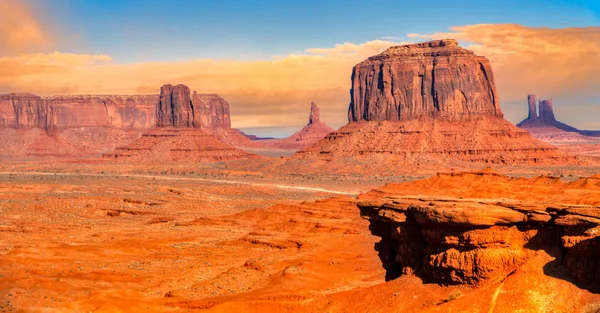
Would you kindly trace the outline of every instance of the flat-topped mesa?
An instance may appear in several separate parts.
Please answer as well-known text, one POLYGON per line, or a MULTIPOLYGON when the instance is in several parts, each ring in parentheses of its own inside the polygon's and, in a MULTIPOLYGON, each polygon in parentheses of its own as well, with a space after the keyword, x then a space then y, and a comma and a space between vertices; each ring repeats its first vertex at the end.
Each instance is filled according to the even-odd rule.
POLYGON ((207 128, 216 127, 225 127, 229 128, 231 126, 229 104, 222 98, 215 94, 198 94, 194 91, 191 95, 189 87, 181 84, 174 86, 169 84, 162 86, 160 95, 156 110, 156 125, 159 127, 173 126, 174 127, 194 127, 198 128, 203 127, 207 128))
POLYGON ((434 117, 456 119, 461 119, 479 115, 503 117, 496 90, 494 75, 489 60, 482 56, 475 55, 472 51, 459 47, 457 40, 443 39, 428 42, 390 47, 389 49, 358 64, 353 68, 352 79, 351 100, 348 114, 350 122, 367 121, 395 121, 415 119, 421 117, 434 117))
POLYGON ((29 93, 13 93, 0 95, 0 127, 17 128, 41 128, 47 131, 61 129, 83 127, 109 127, 142 129, 154 126, 155 122, 155 116, 154 109, 158 99, 158 95, 66 95, 42 97, 29 93))
POLYGON ((317 105, 313 102, 311 102, 311 106, 309 118, 309 125, 320 122, 320 111, 317 105))

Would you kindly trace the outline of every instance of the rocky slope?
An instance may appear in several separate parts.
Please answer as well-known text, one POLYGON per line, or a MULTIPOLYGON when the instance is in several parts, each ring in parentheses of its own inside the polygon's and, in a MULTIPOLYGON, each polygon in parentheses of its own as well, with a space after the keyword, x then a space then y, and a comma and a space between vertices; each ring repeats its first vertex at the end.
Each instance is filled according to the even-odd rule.
POLYGON ((335 130, 320 120, 320 111, 317 105, 313 102, 311 102, 311 106, 308 124, 298 131, 287 138, 270 140, 263 140, 258 142, 259 145, 264 146, 271 146, 275 148, 298 150, 312 145, 330 133, 335 130))
POLYGON ((158 127, 145 132, 140 138, 125 146, 116 148, 113 152, 104 155, 106 160, 113 160, 123 162, 140 162, 145 164, 166 163, 194 163, 217 162, 252 157, 249 153, 233 147, 217 139, 212 135, 200 129, 192 128, 158 127))
POLYGON ((380 166, 385 172, 399 169, 398 165, 429 165, 437 166, 458 161, 504 164, 562 164, 576 161, 552 146, 532 138, 529 134, 504 120, 495 86, 493 72, 488 60, 458 46, 455 40, 437 40, 430 42, 393 47, 358 64, 353 70, 351 96, 349 111, 349 124, 330 134, 313 146, 299 152, 288 164, 292 166, 309 163, 323 169, 335 167, 356 170, 359 164, 366 162, 380 166))

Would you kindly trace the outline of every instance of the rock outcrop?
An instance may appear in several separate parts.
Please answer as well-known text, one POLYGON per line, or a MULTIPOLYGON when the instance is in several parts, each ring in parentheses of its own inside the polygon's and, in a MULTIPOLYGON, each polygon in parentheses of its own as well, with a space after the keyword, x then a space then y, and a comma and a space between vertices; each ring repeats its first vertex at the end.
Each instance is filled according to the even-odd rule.
POLYGON ((178 127, 194 127, 195 125, 194 112, 191 99, 191 95, 189 87, 181 84, 176 86, 170 85, 163 85, 160 90, 160 95, 156 113, 157 127, 163 127, 169 126, 178 127))
POLYGON ((496 90, 493 73, 488 60, 458 46, 456 40, 437 40, 424 43, 393 47, 356 65, 353 69, 351 99, 349 110, 349 124, 330 134, 312 146, 297 153, 289 162, 298 164, 309 162, 316 168, 344 168, 357 169, 378 166, 385 172, 402 170, 407 167, 397 165, 420 165, 429 164, 438 168, 459 161, 501 164, 560 164, 576 161, 552 146, 534 139, 530 135, 504 120, 496 90))
POLYGON ((199 128, 216 127, 231 127, 229 108, 229 104, 217 95, 211 94, 198 94, 194 91, 192 95, 188 86, 179 84, 175 86, 171 85, 166 85, 162 86, 157 107, 156 122, 157 126, 162 127, 168 126, 179 127, 195 127, 199 128))
POLYGON ((259 138, 253 139, 239 130, 232 129, 218 128, 210 130, 217 138, 234 146, 242 148, 253 152, 260 153, 272 156, 274 152, 279 151, 283 155, 289 155, 301 149, 311 146, 334 130, 326 124, 320 120, 320 111, 318 106, 312 101, 307 125, 298 131, 288 137, 279 139, 269 138, 259 138))
POLYGON ((550 133, 554 132, 558 134, 561 131, 574 133, 585 136, 600 136, 600 131, 581 130, 561 122, 556 119, 554 112, 552 99, 539 101, 539 107, 535 103, 536 99, 536 95, 528 95, 528 100, 529 114, 527 118, 516 125, 522 129, 526 129, 534 134, 543 133, 550 133), (539 108, 539 117, 537 113, 539 108))
POLYGON ((313 102, 311 102, 311 107, 308 124, 298 131, 287 138, 270 141, 266 140, 261 143, 275 143, 279 148, 293 149, 301 149, 312 145, 326 136, 334 130, 326 124, 320 120, 320 111, 318 106, 313 102))
POLYGON ((528 95, 528 119, 538 118, 537 108, 536 97, 535 95, 528 95))
POLYGON ((391 47, 379 55, 371 57, 355 66, 352 73, 351 100, 349 110, 349 122, 365 121, 399 121, 425 117, 463 118, 480 115, 503 117, 495 85, 494 76, 489 60, 459 46, 456 40, 446 39, 422 43, 391 47))
POLYGON ((143 133, 140 138, 127 145, 117 148, 112 152, 104 155, 105 159, 126 162, 165 163, 197 163, 225 161, 250 157, 251 155, 216 138, 213 134, 231 133, 228 103, 216 95, 205 95, 191 94, 189 87, 180 84, 175 86, 171 85, 162 86, 156 110, 156 127, 143 133), (219 132, 218 129, 225 129, 219 132))
POLYGON ((316 123, 320 123, 320 110, 317 105, 313 102, 311 102, 311 107, 310 112, 308 125, 311 125, 316 123))
POLYGON ((6 145, 0 155, 12 157, 35 156, 76 156, 105 153, 119 146, 123 146, 140 137, 143 132, 155 126, 193 127, 206 129, 219 128, 231 128, 229 105, 221 96, 213 94, 190 94, 189 87, 182 85, 173 86, 168 85, 161 87, 161 95, 67 95, 43 97, 27 93, 0 94, 0 130, 6 137, 2 140, 6 145))
POLYGON ((579 282, 585 288, 600 280, 600 181, 597 176, 566 183, 552 177, 539 177, 531 179, 511 178, 487 171, 483 172, 440 174, 427 180, 401 184, 389 185, 359 197, 358 204, 362 215, 370 221, 373 234, 382 238, 378 246, 381 259, 390 279, 403 274, 415 274, 427 281, 448 284, 480 284, 504 279, 536 254, 536 250, 543 250, 556 258, 556 263, 566 269, 572 278, 579 282))
POLYGON ((40 128, 47 131, 78 127, 106 127, 146 129, 155 125, 155 108, 158 96, 152 95, 77 95, 42 97, 26 93, 24 94, 8 94, 0 95, 0 127, 7 127, 19 129, 26 128, 40 128))

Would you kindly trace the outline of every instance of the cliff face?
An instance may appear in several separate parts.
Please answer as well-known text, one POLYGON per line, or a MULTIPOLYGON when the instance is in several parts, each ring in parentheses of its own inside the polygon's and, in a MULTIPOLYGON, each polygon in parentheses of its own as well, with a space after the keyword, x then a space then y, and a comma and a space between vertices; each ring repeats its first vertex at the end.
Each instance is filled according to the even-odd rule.
POLYGON ((43 97, 27 93, 0 94, 0 127, 18 128, 40 128, 48 131, 80 127, 111 127, 129 129, 146 129, 156 126, 201 127, 231 127, 229 104, 222 98, 215 94, 198 94, 194 92, 192 96, 188 87, 183 85, 166 85, 161 88, 161 95, 71 95, 43 97))
POLYGON ((359 197, 358 204, 362 216, 370 221, 373 234, 382 238, 378 246, 381 259, 390 279, 403 274, 415 274, 427 281, 449 284, 477 284, 504 279, 543 250, 557 258, 554 265, 560 267, 584 288, 600 279, 600 239, 598 232, 600 225, 600 210, 597 206, 600 192, 598 176, 567 183, 552 177, 538 177, 530 179, 512 178, 486 171, 487 172, 439 174, 427 180, 396 185, 392 184, 359 197))
POLYGON ((171 126, 180 127, 192 127, 194 124, 194 116, 189 87, 182 85, 165 85, 161 87, 159 101, 156 110, 156 125, 159 127, 171 126))
POLYGON ((6 94, 0 96, 0 127, 19 128, 39 128, 49 131, 58 129, 78 127, 107 127, 144 129, 153 126, 156 120, 154 110, 158 98, 153 95, 132 96, 110 95, 80 95, 47 97, 43 98, 32 94, 6 94))
POLYGON ((461 118, 476 115, 503 117, 496 90, 493 72, 489 60, 459 46, 456 40, 438 40, 429 42, 392 47, 380 54, 369 58, 354 67, 352 77, 351 101, 348 114, 350 122, 365 121, 392 121, 407 120, 425 116, 452 118, 461 118))
POLYGON ((206 128, 217 127, 225 127, 229 128, 231 126, 230 119, 229 105, 224 99, 217 95, 213 94, 198 94, 194 91, 193 96, 190 92, 189 87, 180 84, 175 86, 171 85, 165 85, 161 87, 160 99, 158 103, 156 116, 157 120, 156 124, 160 127, 170 126, 179 127, 202 127, 206 128))
POLYGON ((27 93, 0 94, 0 129, 3 139, 0 145, 4 148, 0 155, 12 157, 23 156, 77 156, 104 153, 119 146, 123 146, 138 138, 145 131, 156 126, 166 126, 207 128, 230 128, 229 104, 222 98, 213 94, 190 94, 189 87, 182 85, 173 86, 168 85, 161 87, 161 95, 73 95, 42 97, 27 93))
POLYGON ((198 94, 194 91, 192 98, 195 113, 200 113, 199 124, 202 127, 212 128, 219 127, 231 128, 230 110, 229 105, 222 97, 215 94, 198 94))

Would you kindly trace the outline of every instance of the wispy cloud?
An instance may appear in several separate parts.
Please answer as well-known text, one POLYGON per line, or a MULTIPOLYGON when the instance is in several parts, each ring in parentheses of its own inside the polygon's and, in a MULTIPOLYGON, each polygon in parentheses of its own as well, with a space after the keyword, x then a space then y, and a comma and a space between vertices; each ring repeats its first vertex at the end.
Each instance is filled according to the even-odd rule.
POLYGON ((0 55, 4 55, 17 53, 28 52, 34 50, 47 49, 50 45, 50 40, 48 35, 42 26, 35 17, 31 9, 25 1, 13 0, 0 0, 0 55))

